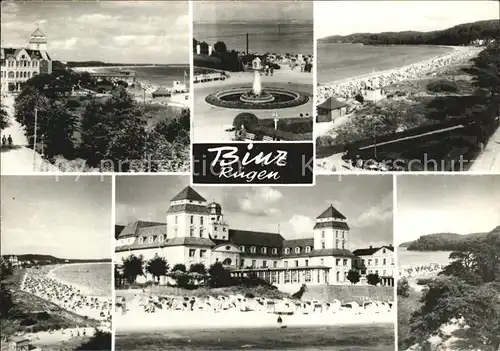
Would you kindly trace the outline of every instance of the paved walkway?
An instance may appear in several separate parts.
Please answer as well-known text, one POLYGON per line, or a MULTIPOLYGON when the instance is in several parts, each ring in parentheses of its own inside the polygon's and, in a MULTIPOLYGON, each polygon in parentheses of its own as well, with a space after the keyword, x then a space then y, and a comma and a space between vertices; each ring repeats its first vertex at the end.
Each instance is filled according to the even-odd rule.
POLYGON ((490 173, 500 172, 500 126, 496 131, 490 138, 489 142, 485 147, 483 151, 479 156, 473 163, 469 170, 469 171, 473 172, 490 173))
POLYGON ((5 107, 10 118, 8 127, 1 132, 1 135, 10 136, 12 137, 14 146, 11 150, 7 147, 2 147, 0 159, 1 170, 0 171, 1 174, 23 174, 37 172, 59 172, 59 169, 42 158, 40 154, 36 153, 34 154, 32 149, 27 147, 28 142, 24 133, 24 129, 14 118, 14 96, 10 96, 2 99, 2 103, 5 107))

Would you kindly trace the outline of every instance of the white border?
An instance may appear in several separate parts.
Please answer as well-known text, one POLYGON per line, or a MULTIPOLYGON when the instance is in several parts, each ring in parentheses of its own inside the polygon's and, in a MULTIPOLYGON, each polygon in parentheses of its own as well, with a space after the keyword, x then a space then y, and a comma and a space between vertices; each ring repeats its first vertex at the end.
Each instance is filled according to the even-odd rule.
POLYGON ((116 179, 115 175, 111 175, 111 184, 112 188, 111 197, 111 233, 112 237, 110 251, 111 249, 111 278, 112 292, 111 297, 112 307, 111 316, 112 314, 111 327, 111 350, 115 350, 115 335, 116 331, 115 322, 115 300, 116 302, 115 287, 114 271, 115 263, 115 249, 114 251, 116 241, 115 236, 115 221, 116 215, 115 211, 116 201, 116 179))
POLYGON ((399 248, 396 241, 397 225, 396 221, 397 217, 397 181, 398 177, 394 172, 393 175, 393 232, 393 236, 394 258, 394 267, 393 271, 394 281, 394 298, 393 307, 395 312, 394 329, 394 347, 395 351, 398 351, 398 303, 397 288, 399 277, 399 248))

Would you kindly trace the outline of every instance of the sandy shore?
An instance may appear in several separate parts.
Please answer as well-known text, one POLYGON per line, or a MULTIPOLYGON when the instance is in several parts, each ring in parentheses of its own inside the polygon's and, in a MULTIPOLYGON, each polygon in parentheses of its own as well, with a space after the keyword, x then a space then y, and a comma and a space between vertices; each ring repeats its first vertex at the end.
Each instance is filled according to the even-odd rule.
MULTIPOLYGON (((277 327, 277 315, 272 313, 258 312, 222 311, 218 313, 199 311, 165 311, 154 313, 145 313, 141 310, 130 310, 124 316, 116 312, 113 320, 117 331, 124 332, 152 331, 157 330, 204 329, 241 328, 270 328, 277 327)), ((396 316, 393 312, 372 313, 364 311, 358 314, 348 311, 349 312, 298 314, 282 316, 283 325, 289 327, 334 326, 365 324, 393 324, 396 316)))
MULTIPOLYGON (((107 264, 107 262, 92 262, 90 263, 77 263, 57 265, 48 271, 47 276, 52 279, 56 280, 63 284, 70 285, 79 290, 84 294, 91 297, 97 297, 102 298, 102 296, 95 295, 94 290, 90 287, 82 285, 75 284, 74 282, 69 282, 62 279, 55 274, 55 271, 65 267, 72 266, 90 265, 103 264, 107 264)), ((111 290, 110 293, 111 295, 111 290)))

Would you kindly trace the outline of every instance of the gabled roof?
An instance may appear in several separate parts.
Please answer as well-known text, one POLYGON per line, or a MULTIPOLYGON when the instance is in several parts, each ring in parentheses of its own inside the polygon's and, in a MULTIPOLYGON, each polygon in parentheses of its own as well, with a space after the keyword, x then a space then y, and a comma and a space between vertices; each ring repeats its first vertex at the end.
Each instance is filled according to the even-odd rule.
POLYGON ((329 110, 334 110, 339 109, 343 107, 348 106, 348 104, 341 102, 336 99, 332 97, 329 98, 321 104, 316 107, 329 110))
POLYGON ((308 246, 312 248, 314 247, 314 238, 303 238, 305 239, 300 239, 284 240, 283 245, 284 248, 293 248, 297 247, 304 248, 308 246))
POLYGON ((32 60, 36 59, 39 60, 51 60, 51 59, 47 52, 39 50, 34 50, 26 48, 1 48, 1 57, 2 59, 6 59, 10 57, 17 58, 18 54, 22 51, 24 50, 30 58, 32 60))
POLYGON ((317 217, 317 219, 328 218, 330 218, 347 219, 344 215, 337 210, 333 205, 330 205, 324 212, 317 217))
POLYGON ((30 35, 33 36, 45 36, 45 34, 40 30, 42 29, 38 28, 30 35))
POLYGON ((281 235, 276 233, 260 232, 233 229, 229 229, 229 241, 230 241, 237 245, 243 245, 260 246, 281 248, 283 243, 284 239, 281 235))
POLYGON ((172 197, 171 201, 175 201, 188 200, 205 202, 206 200, 197 192, 192 188, 189 186, 187 186, 173 198, 172 197))
POLYGON ((362 249, 358 249, 353 251, 353 254, 356 256, 368 256, 372 255, 383 248, 385 248, 391 251, 394 251, 394 247, 392 246, 383 246, 381 247, 373 247, 362 249))
POLYGON ((138 234, 140 229, 148 227, 165 225, 165 223, 155 222, 139 221, 135 221, 137 222, 133 222, 126 225, 118 236, 118 238, 122 238, 139 235, 138 234))

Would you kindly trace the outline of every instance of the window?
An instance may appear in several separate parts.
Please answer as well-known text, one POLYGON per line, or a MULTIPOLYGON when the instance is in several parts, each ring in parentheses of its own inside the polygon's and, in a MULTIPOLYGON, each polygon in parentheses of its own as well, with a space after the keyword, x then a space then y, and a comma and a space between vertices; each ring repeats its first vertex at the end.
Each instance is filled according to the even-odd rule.
POLYGON ((342 232, 342 239, 346 238, 345 237, 345 232, 342 232))
POLYGON ((307 260, 305 260, 305 266, 308 267, 308 265, 309 261, 307 260))
POLYGON ((340 264, 341 259, 340 261, 340 259, 336 259, 336 265, 339 266, 340 264))
POLYGON ((308 253, 312 252, 311 251, 311 247, 309 246, 308 246, 305 248, 305 252, 308 253))
POLYGON ((311 282, 311 272, 310 270, 306 270, 305 273, 305 282, 311 282))
POLYGON ((159 238, 159 242, 163 242, 164 240, 164 235, 160 235, 159 238))
POLYGON ((288 268, 288 261, 284 261, 284 267, 287 268, 288 268))
POLYGON ((386 249, 385 248, 382 250, 383 254, 387 253, 386 252, 386 249))
POLYGON ((204 220, 203 216, 200 216, 200 225, 203 225, 204 224, 204 220))
POLYGON ((267 261, 265 260, 263 260, 262 265, 263 268, 267 268, 267 261))
POLYGON ((227 228, 225 227, 223 227, 223 231, 225 232, 227 228))
POLYGON ((386 265, 386 259, 384 257, 383 261, 383 265, 386 265))
POLYGON ((324 259, 321 259, 320 262, 321 265, 324 265, 324 259))
POLYGON ((336 245, 335 246, 337 250, 339 247, 338 248, 339 244, 338 240, 336 240, 336 245))
POLYGON ((343 241, 342 244, 342 249, 345 249, 345 241, 343 241))
POLYGON ((139 237, 139 244, 142 244, 144 240, 144 238, 143 237, 139 237))
POLYGON ((386 276, 386 270, 383 271, 383 276, 386 276))
POLYGON ((285 275, 284 279, 285 283, 290 283, 290 273, 289 271, 285 271, 285 275))
POLYGON ((218 229, 217 225, 216 227, 215 225, 214 230, 217 231, 218 229))
POLYGON ((190 217, 190 224, 193 224, 194 222, 194 217, 192 214, 190 217))
POLYGON ((152 237, 154 236, 149 236, 148 239, 148 243, 153 243, 154 238, 152 237))
POLYGON ((300 253, 300 247, 296 247, 295 249, 295 253, 298 253, 296 254, 300 253))
POLYGON ((206 254, 207 250, 200 250, 200 258, 205 258, 206 256, 206 254))
POLYGON ((343 260, 343 265, 346 266, 348 265, 348 260, 346 259, 343 260))
POLYGON ((378 259, 375 259, 375 265, 378 265, 378 259))
POLYGON ((199 233, 200 238, 204 237, 203 236, 203 232, 204 232, 203 228, 200 228, 199 233))
POLYGON ((190 236, 193 237, 194 237, 194 229, 192 228, 190 228, 190 236))
POLYGON ((272 254, 277 254, 277 248, 273 248, 272 250, 272 254))
POLYGON ((372 264, 372 260, 370 259, 368 259, 368 265, 371 266, 372 264))
POLYGON ((245 252, 245 248, 242 244, 239 248, 240 250, 240 252, 245 252))
POLYGON ((299 267, 299 262, 300 261, 296 260, 293 262, 295 263, 295 267, 299 267))
POLYGON ((257 247, 253 246, 251 248, 251 253, 256 253, 256 248, 257 247))
POLYGON ((289 254, 290 253, 290 249, 289 248, 285 248, 285 254, 289 254))
POLYGON ((256 265, 256 260, 252 260, 252 267, 253 269, 256 265))
POLYGON ((324 238, 325 236, 325 234, 323 230, 321 233, 321 237, 324 238))
POLYGON ((340 273, 338 270, 336 273, 336 281, 339 282, 340 280, 340 273))
POLYGON ((195 252, 197 251, 194 249, 189 249, 189 257, 195 257, 195 252))
POLYGON ((277 268, 277 261, 273 261, 273 268, 277 268))
POLYGON ((266 247, 262 247, 261 249, 261 253, 264 254, 268 253, 267 252, 267 248, 266 247))
POLYGON ((325 243, 323 242, 321 243, 322 249, 325 249, 325 243))

